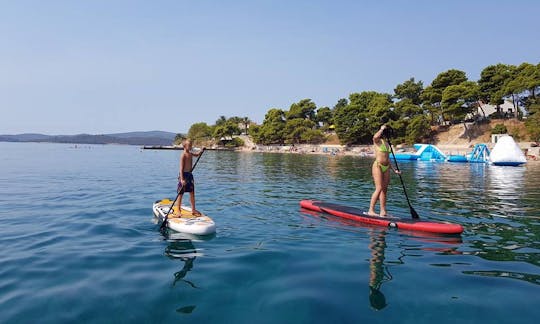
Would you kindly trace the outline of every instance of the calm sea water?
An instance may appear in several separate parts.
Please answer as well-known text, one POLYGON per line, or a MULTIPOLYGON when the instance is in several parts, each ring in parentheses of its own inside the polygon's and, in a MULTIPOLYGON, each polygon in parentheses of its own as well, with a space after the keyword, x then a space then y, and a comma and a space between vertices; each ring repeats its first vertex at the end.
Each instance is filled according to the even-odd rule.
MULTIPOLYGON (((462 164, 415 162, 399 163, 412 204, 421 217, 461 223, 466 231, 459 237, 431 236, 352 223, 300 210, 298 201, 307 197, 366 208, 372 189, 369 158, 221 152, 205 152, 195 172, 198 208, 215 219, 219 230, 214 237, 191 237, 176 233, 160 233, 151 211, 152 202, 165 197, 174 198, 179 151, 144 151, 132 146, 106 146, 0 143, 0 323, 179 323, 480 323, 536 323, 540 315, 540 163, 517 168, 462 164)), ((394 214, 410 215, 398 177, 392 178, 388 211, 394 214)))

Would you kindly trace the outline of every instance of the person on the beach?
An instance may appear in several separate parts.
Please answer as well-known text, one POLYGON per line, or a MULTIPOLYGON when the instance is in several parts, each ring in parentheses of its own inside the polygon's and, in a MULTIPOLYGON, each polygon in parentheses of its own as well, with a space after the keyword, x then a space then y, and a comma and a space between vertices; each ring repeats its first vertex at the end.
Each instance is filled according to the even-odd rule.
POLYGON ((180 158, 180 168, 178 180, 179 180, 177 187, 177 192, 179 196, 173 210, 175 215, 179 216, 181 212, 181 204, 183 196, 183 193, 188 192, 190 193, 190 199, 192 214, 198 216, 202 214, 196 210, 195 205, 195 187, 194 180, 192 172, 192 156, 199 156, 205 150, 204 146, 199 153, 192 153, 192 143, 190 139, 186 139, 183 144, 183 153, 180 158))
POLYGON ((373 139, 375 155, 375 160, 372 166, 372 174, 375 186, 375 190, 372 194, 368 214, 376 216, 386 216, 387 214, 386 207, 387 191, 390 180, 390 175, 389 168, 396 174, 400 174, 400 171, 394 169, 390 161, 389 154, 391 149, 386 141, 382 138, 386 128, 387 131, 387 126, 383 124, 378 131, 374 134, 373 139), (380 214, 375 213, 375 206, 378 200, 380 204, 380 214))

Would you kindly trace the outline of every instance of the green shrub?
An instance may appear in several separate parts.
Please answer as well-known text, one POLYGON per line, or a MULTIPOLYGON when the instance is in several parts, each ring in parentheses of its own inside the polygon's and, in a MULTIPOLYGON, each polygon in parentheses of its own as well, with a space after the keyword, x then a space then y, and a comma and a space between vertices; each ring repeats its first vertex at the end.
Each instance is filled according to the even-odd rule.
POLYGON ((496 124, 492 129, 491 133, 494 134, 506 134, 508 131, 505 125, 501 124, 496 124))
POLYGON ((237 137, 233 137, 232 140, 225 143, 225 146, 228 147, 232 148, 233 147, 239 147, 244 146, 244 142, 241 138, 237 137))

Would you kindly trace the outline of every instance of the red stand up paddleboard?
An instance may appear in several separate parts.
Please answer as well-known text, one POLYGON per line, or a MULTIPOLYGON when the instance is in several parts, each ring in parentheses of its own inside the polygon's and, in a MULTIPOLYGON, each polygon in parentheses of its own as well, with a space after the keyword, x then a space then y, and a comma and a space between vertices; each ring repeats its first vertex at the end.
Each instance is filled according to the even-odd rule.
POLYGON ((396 217, 390 216, 383 217, 367 215, 367 212, 358 208, 351 207, 330 203, 326 203, 321 201, 307 200, 302 200, 299 205, 303 208, 336 216, 364 223, 387 227, 392 227, 405 230, 418 231, 443 234, 460 234, 464 231, 462 225, 445 222, 436 222, 417 219, 396 217))

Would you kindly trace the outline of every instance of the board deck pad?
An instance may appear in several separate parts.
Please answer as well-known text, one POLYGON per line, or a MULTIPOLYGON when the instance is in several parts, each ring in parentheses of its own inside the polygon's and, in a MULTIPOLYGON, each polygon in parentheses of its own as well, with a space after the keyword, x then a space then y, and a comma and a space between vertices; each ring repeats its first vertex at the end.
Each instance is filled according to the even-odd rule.
POLYGON ((374 215, 369 215, 368 212, 362 209, 354 207, 340 205, 332 203, 318 202, 313 202, 313 205, 318 207, 322 209, 329 209, 346 213, 359 216, 372 218, 377 219, 395 219, 403 221, 407 221, 407 219, 393 216, 389 215, 383 217, 374 215))
MULTIPOLYGON (((168 218, 194 218, 199 216, 197 215, 193 215, 190 210, 184 209, 186 208, 181 208, 181 209, 180 213, 177 212, 173 210, 170 212, 168 218)), ((169 211, 169 207, 165 206, 161 207, 160 207, 163 211, 165 214, 169 211)))

